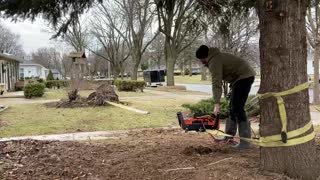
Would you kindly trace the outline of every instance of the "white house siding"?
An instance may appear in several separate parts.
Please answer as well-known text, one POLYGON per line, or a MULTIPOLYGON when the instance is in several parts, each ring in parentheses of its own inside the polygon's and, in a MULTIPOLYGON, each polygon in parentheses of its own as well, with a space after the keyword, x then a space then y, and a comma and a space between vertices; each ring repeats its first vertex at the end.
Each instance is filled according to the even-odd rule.
POLYGON ((23 78, 37 78, 46 79, 46 78, 48 74, 48 69, 44 68, 44 67, 38 64, 21 64, 20 67, 20 76, 23 76, 23 78))

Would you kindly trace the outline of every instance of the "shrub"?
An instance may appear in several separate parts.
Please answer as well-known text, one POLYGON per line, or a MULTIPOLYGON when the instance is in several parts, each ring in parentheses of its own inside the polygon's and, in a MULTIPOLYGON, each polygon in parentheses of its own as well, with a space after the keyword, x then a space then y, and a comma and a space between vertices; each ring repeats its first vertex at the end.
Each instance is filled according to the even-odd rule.
POLYGON ((46 81, 45 83, 45 87, 50 89, 55 88, 60 89, 62 87, 67 87, 68 84, 67 81, 59 80, 49 80, 51 81, 46 81))
POLYGON ((135 91, 139 89, 139 91, 140 89, 142 93, 145 86, 145 82, 143 81, 126 80, 116 80, 115 83, 115 85, 119 91, 135 91))
MULTIPOLYGON (((208 99, 202 100, 201 101, 195 104, 183 104, 182 106, 188 109, 193 113, 201 112, 202 113, 207 113, 211 115, 213 115, 214 105, 213 106, 214 103, 212 98, 208 99)), ((249 117, 258 115, 260 110, 260 108, 258 102, 258 98, 255 97, 257 96, 249 96, 245 108, 246 112, 249 117)), ((220 118, 225 118, 229 117, 229 101, 225 98, 221 98, 220 107, 220 118)))
POLYGON ((190 74, 190 70, 189 69, 185 69, 184 71, 184 75, 189 75, 190 74))
POLYGON ((41 97, 43 96, 45 87, 44 84, 40 83, 33 83, 26 85, 24 88, 24 96, 27 98, 37 97, 41 97))
POLYGON ((48 76, 47 75, 47 80, 50 80, 48 81, 53 80, 54 80, 53 74, 51 70, 50 69, 48 76))
POLYGON ((44 80, 40 78, 41 79, 37 79, 37 82, 42 83, 44 82, 44 80))

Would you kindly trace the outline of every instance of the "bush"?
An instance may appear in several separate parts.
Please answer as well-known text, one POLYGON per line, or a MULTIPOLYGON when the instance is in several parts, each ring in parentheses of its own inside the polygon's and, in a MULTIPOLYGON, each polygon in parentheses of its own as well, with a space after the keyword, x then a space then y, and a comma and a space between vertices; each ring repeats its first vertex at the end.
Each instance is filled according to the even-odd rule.
POLYGON ((51 81, 46 81, 45 83, 45 87, 50 89, 55 88, 60 89, 62 87, 67 87, 68 84, 67 81, 59 80, 49 80, 51 81))
POLYGON ((42 83, 44 82, 44 80, 40 78, 41 79, 37 79, 37 82, 42 83))
POLYGON ((37 97, 41 97, 43 96, 45 87, 44 84, 40 83, 33 83, 26 85, 24 88, 24 96, 27 98, 37 97))
POLYGON ((48 75, 47 78, 48 81, 53 80, 54 80, 53 74, 51 70, 50 70, 48 75))
POLYGON ((189 69, 185 69, 184 71, 184 75, 189 75, 190 74, 190 70, 189 69))
MULTIPOLYGON (((214 105, 213 106, 214 103, 212 98, 204 100, 202 100, 195 104, 183 104, 182 106, 188 109, 193 113, 201 112, 202 113, 207 113, 211 115, 213 115, 214 105)), ((246 112, 249 117, 258 115, 260 110, 260 108, 258 102, 258 98, 254 98, 257 96, 249 96, 245 108, 246 112)), ((225 118, 229 117, 229 101, 225 98, 221 98, 220 107, 220 118, 225 118)))
POLYGON ((115 85, 119 91, 135 91, 139 89, 139 91, 140 89, 142 93, 145 86, 145 82, 143 81, 124 80, 116 80, 115 83, 115 85))

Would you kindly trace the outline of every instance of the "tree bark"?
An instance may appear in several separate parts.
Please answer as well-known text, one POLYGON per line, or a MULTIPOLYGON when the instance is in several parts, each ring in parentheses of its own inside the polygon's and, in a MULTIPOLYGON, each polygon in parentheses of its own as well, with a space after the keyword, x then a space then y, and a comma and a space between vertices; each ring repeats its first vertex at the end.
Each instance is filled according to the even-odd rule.
POLYGON ((118 65, 113 65, 112 71, 113 69, 113 75, 114 79, 117 79, 119 77, 120 71, 120 67, 119 69, 118 65))
POLYGON ((317 44, 314 50, 314 90, 313 103, 316 104, 320 104, 319 93, 319 58, 320 48, 320 44, 317 44))
POLYGON ((133 68, 132 77, 131 75, 131 80, 137 80, 138 76, 138 70, 140 62, 139 64, 135 64, 133 68))
MULTIPOLYGON (((138 76, 138 72, 139 66, 141 62, 141 58, 142 56, 140 52, 138 52, 138 50, 135 50, 134 51, 133 56, 132 56, 134 64, 132 75, 131 80, 137 80, 138 76)), ((139 50, 140 51, 140 48, 139 50)))
POLYGON ((173 57, 168 57, 167 60, 166 64, 167 68, 166 67, 167 71, 167 86, 173 86, 175 85, 174 80, 174 74, 175 58, 173 57))
POLYGON ((192 62, 193 61, 189 60, 189 76, 192 76, 192 62))
POLYGON ((228 82, 224 81, 223 82, 223 89, 224 97, 227 97, 228 95, 228 82))
POLYGON ((173 86, 175 85, 174 80, 174 73, 175 65, 177 57, 177 53, 175 51, 174 45, 172 44, 170 44, 170 38, 166 37, 165 46, 166 65, 167 75, 167 86, 173 86))
MULTIPOLYGON (((259 93, 274 92, 281 92, 292 88, 303 83, 307 82, 307 52, 305 18, 308 1, 296 0, 285 0, 279 1, 271 6, 266 5, 271 1, 257 0, 257 8, 260 21, 260 48, 261 70, 261 85, 259 93)), ((294 146, 287 147, 267 148, 261 148, 261 166, 262 170, 272 171, 286 174, 291 177, 305 179, 316 179, 319 175, 319 164, 317 164, 317 159, 315 141, 313 140, 306 143, 294 146)), ((309 102, 308 90, 304 90, 291 95, 283 96, 284 101, 287 114, 288 126, 288 131, 292 131, 304 126, 310 121, 309 102)), ((275 98, 269 98, 260 101, 261 112, 260 133, 262 137, 271 135, 280 134, 281 126, 278 110, 275 98)))

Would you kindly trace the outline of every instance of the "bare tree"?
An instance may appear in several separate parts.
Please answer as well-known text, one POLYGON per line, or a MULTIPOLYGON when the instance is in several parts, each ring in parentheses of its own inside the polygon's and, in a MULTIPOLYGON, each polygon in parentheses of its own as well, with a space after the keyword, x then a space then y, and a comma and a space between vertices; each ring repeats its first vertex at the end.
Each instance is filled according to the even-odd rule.
POLYGON ((126 23, 124 18, 111 8, 112 6, 107 3, 103 3, 105 4, 100 4, 94 9, 93 14, 93 18, 91 21, 92 28, 91 32, 100 46, 101 47, 97 48, 86 46, 91 52, 107 61, 111 64, 113 71, 114 78, 117 78, 121 72, 123 78, 124 73, 125 63, 129 56, 130 52, 124 39, 128 36, 129 31, 126 27, 126 23), (123 30, 120 34, 118 30, 123 30), (114 28, 114 25, 117 25, 117 28, 114 28))
POLYGON ((194 42, 198 37, 202 31, 203 27, 196 17, 200 17, 201 11, 198 11, 197 0, 155 0, 157 7, 157 12, 160 32, 165 35, 165 53, 167 73, 167 86, 174 86, 174 74, 175 64, 178 57, 180 53, 194 42))
POLYGON ((45 68, 52 69, 56 67, 57 62, 56 62, 58 58, 56 56, 60 55, 59 54, 56 50, 55 48, 49 48, 45 47, 43 48, 39 48, 36 52, 32 52, 31 57, 32 55, 32 61, 41 65, 45 67, 45 68))
POLYGON ((319 5, 318 0, 312 0, 307 10, 307 38, 310 45, 314 51, 314 88, 313 103, 315 104, 319 104, 320 100, 319 96, 320 92, 319 87, 320 89, 319 82, 319 67, 320 47, 320 35, 319 31, 320 23, 319 5))
POLYGON ((2 24, 0 22, 0 52, 3 52, 15 55, 21 57, 22 57, 26 54, 25 53, 23 50, 20 38, 20 35, 16 34, 15 34, 2 24))
POLYGON ((148 50, 147 54, 149 58, 153 63, 149 65, 155 64, 157 69, 160 69, 162 64, 163 64, 164 58, 164 39, 165 41, 163 34, 159 34, 151 44, 148 50))
MULTIPOLYGON (((63 34, 61 36, 61 40, 78 52, 84 51, 86 46, 88 45, 89 35, 89 31, 86 27, 85 21, 83 21, 77 20, 68 26, 67 31, 63 34)), ((63 26, 64 22, 62 22, 61 21, 60 26, 63 26)))
MULTIPOLYGON (((120 30, 116 24, 111 24, 113 28, 115 28, 120 35, 122 35, 127 44, 127 45, 131 52, 131 57, 133 64, 133 70, 131 80, 137 80, 137 74, 139 66, 141 62, 142 57, 145 52, 147 48, 160 32, 155 33, 151 38, 147 40, 146 37, 147 33, 151 33, 151 28, 153 21, 154 13, 151 4, 151 0, 140 0, 136 1, 128 0, 115 0, 116 7, 114 8, 117 9, 125 19, 128 32, 124 32, 120 30)), ((112 16, 106 11, 106 15, 110 17, 112 16)))
POLYGON ((61 74, 64 78, 65 79, 68 77, 66 76, 71 76, 70 71, 71 73, 72 61, 70 58, 69 56, 68 58, 68 54, 62 54, 60 63, 59 67, 61 68, 57 68, 61 74))
POLYGON ((193 43, 185 49, 180 54, 177 60, 176 64, 178 64, 180 68, 182 75, 187 75, 192 76, 193 72, 193 66, 196 65, 198 66, 199 65, 195 58, 195 52, 200 45, 201 45, 201 41, 197 40, 195 40, 194 43, 193 43))

